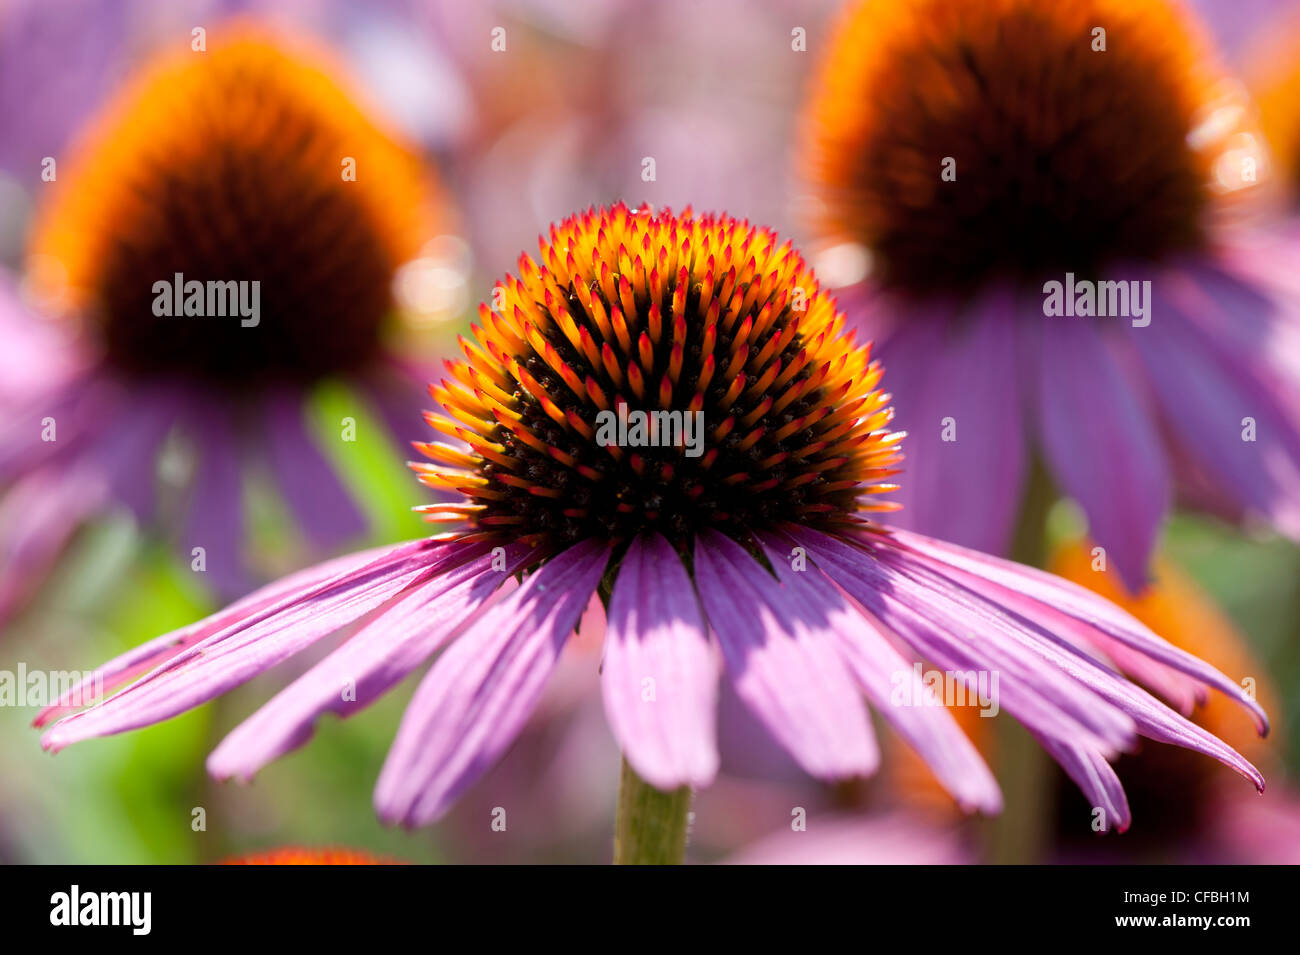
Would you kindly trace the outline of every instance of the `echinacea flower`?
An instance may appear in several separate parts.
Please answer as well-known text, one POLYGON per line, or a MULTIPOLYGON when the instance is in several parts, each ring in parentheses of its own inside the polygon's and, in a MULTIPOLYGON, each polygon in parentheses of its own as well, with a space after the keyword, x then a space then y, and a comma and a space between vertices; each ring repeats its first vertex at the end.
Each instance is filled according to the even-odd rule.
MULTIPOLYGON (((416 826, 435 820, 500 757, 522 728, 593 594, 608 603, 600 680, 607 719, 631 769, 650 791, 709 785, 719 765, 714 723, 719 661, 736 694, 804 770, 821 780, 869 775, 879 758, 863 697, 920 753, 963 807, 995 813, 1001 797, 993 776, 943 707, 895 703, 900 678, 920 705, 927 692, 901 647, 967 680, 988 669, 1000 672, 1000 705, 1026 725, 1111 821, 1128 825, 1122 789, 1108 762, 1143 736, 1212 755, 1262 787, 1262 777, 1243 757, 1120 675, 1124 670, 1218 688, 1248 709, 1264 732, 1264 712, 1221 673, 1168 644, 1106 601, 1051 575, 867 520, 900 460, 881 368, 844 328, 845 318, 793 248, 768 230, 722 215, 627 209, 622 205, 566 219, 497 288, 448 380, 430 389, 446 413, 425 415, 431 426, 454 442, 416 445, 434 463, 413 465, 424 483, 462 492, 464 503, 420 506, 428 518, 451 523, 447 534, 343 558, 293 575, 200 622, 148 642, 98 671, 110 699, 59 721, 42 738, 49 749, 158 722, 212 699, 355 621, 360 628, 227 736, 207 761, 214 777, 248 780, 266 763, 304 743, 327 711, 344 717, 366 706, 436 655, 404 715, 376 788, 375 805, 382 820, 416 826), (657 441, 648 433, 601 440, 605 421, 663 413, 659 434, 691 414, 703 416, 703 442, 657 441)), ((37 716, 43 726, 69 709, 57 704, 37 716)))
POLYGON ((805 171, 819 197, 818 227, 839 261, 857 263, 844 282, 864 279, 850 313, 892 370, 899 426, 909 431, 909 476, 900 493, 903 525, 994 554, 1006 550, 1032 459, 1040 456, 1058 487, 1083 505, 1091 530, 1131 587, 1138 588, 1173 486, 1222 514, 1262 516, 1283 533, 1300 538, 1300 373, 1293 358, 1300 298, 1290 274, 1300 257, 1298 239, 1248 227, 1255 182, 1264 175, 1263 147, 1231 82, 1219 79, 1186 16, 1162 0, 970 0, 865 0, 845 12, 809 107, 805 171))
POLYGON ((419 249, 433 196, 415 156, 375 125, 324 71, 320 53, 275 38, 252 23, 235 22, 213 30, 206 50, 165 55, 142 72, 102 113, 73 154, 58 160, 30 245, 27 303, 9 283, 0 283, 0 329, 6 342, 0 461, 0 620, 28 598, 80 524, 115 507, 128 507, 142 523, 157 519, 187 557, 201 546, 206 580, 224 600, 247 591, 250 580, 241 516, 244 474, 257 468, 269 472, 308 542, 324 551, 359 535, 366 523, 313 435, 303 407, 308 391, 326 379, 343 381, 384 416, 415 394, 419 377, 388 345, 394 271, 419 249), (159 457, 168 446, 187 448, 193 477, 173 493, 168 514, 158 516, 159 457))

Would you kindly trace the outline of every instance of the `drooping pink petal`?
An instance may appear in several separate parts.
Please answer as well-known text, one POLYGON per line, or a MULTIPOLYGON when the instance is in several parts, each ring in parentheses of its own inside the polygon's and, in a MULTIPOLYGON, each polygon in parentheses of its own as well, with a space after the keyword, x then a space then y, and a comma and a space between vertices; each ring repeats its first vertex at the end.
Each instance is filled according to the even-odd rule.
POLYGON ((91 679, 77 683, 51 705, 39 712, 32 724, 37 727, 45 726, 74 708, 73 700, 86 698, 89 685, 97 679, 102 681, 102 692, 108 693, 128 683, 215 634, 222 632, 270 607, 301 598, 331 579, 346 575, 371 563, 394 548, 389 545, 330 560, 287 576, 256 591, 213 615, 142 644, 97 668, 91 679))
POLYGON ((207 759, 209 773, 220 780, 235 777, 248 781, 264 765, 310 740, 316 719, 327 711, 346 717, 372 703, 423 663, 474 618, 502 584, 537 555, 529 545, 517 542, 507 545, 500 562, 487 543, 467 545, 461 555, 465 562, 441 571, 437 576, 397 598, 380 614, 229 733, 207 759))
POLYGON ((1068 318, 1041 330, 1040 439, 1056 479, 1064 491, 1080 503, 1088 517, 1090 537, 1106 549, 1127 586, 1136 591, 1147 581, 1147 560, 1168 504, 1168 478, 1161 441, 1143 405, 1114 362, 1104 339, 1106 331, 1068 318))
POLYGON ((441 545, 425 540, 390 548, 371 563, 339 575, 305 591, 296 592, 231 624, 185 649, 117 695, 88 710, 74 714, 47 731, 41 743, 56 751, 71 743, 149 725, 171 717, 220 695, 387 602, 410 586, 417 586, 439 572, 443 564, 459 564, 464 545, 441 545))
POLYGON ((114 501, 127 507, 138 521, 144 523, 152 520, 155 512, 158 480, 158 455, 160 447, 176 422, 182 402, 176 389, 169 386, 133 386, 116 419, 117 427, 110 432, 98 435, 87 453, 104 474, 114 501))
MULTIPOLYGON (((1062 706, 1086 724, 1095 725, 1094 719, 1110 715, 1131 720, 1142 735, 1209 755, 1238 772, 1262 791, 1265 782, 1257 769, 1226 743, 1186 719, 1071 644, 1029 620, 1003 610, 961 584, 935 572, 909 550, 883 536, 875 552, 862 551, 862 557, 884 573, 884 586, 895 592, 915 591, 915 606, 927 605, 926 614, 945 614, 952 608, 968 621, 980 643, 980 653, 988 653, 1005 640, 1009 649, 1035 665, 1044 683, 1062 673, 1079 685, 1071 696, 1077 697, 1080 690, 1092 695, 1091 713, 1085 708, 1087 699, 1062 699, 1062 706)), ((1085 735, 1058 734, 1034 725, 1014 710, 1010 697, 1006 707, 1033 731, 1092 749, 1109 758, 1114 748, 1085 735)), ((830 542, 822 550, 853 545, 830 542)), ((867 599, 878 600, 879 595, 863 594, 867 599)), ((812 538, 814 532, 799 532, 812 538)))
POLYGON ((838 585, 930 662, 953 672, 966 685, 968 693, 977 689, 979 674, 997 675, 999 704, 1030 729, 1053 738, 1084 741, 1102 751, 1114 754, 1132 747, 1137 739, 1135 722, 1119 710, 1104 705, 1093 693, 1053 666, 1045 665, 1036 653, 1025 653, 1024 636, 989 608, 972 608, 956 602, 951 588, 925 586, 849 542, 804 528, 794 528, 789 531, 838 585))
POLYGON ((1108 831, 1113 823, 1120 832, 1126 831, 1131 823, 1131 815, 1126 794, 1114 769, 1101 753, 1086 747, 1035 735, 1037 740, 1081 790, 1094 810, 1102 810, 1101 814, 1094 817, 1093 823, 1099 833, 1108 831))
POLYGON ((1257 702, 1245 696, 1238 685, 1209 664, 1160 638, 1130 614, 1086 588, 1046 572, 987 555, 919 534, 891 529, 892 538, 912 550, 1000 585, 1070 615, 1095 627, 1119 642, 1224 693, 1249 710, 1261 734, 1267 734, 1269 719, 1257 702))
POLYGON ((1196 704, 1204 702, 1208 695, 1208 688, 1204 683, 1149 656, 1116 639, 1098 628, 1065 612, 994 581, 976 575, 965 569, 913 550, 915 555, 937 571, 957 581, 1050 632, 1066 638, 1076 647, 1111 663, 1121 671, 1171 702, 1185 715, 1190 715, 1196 704))
POLYGON ((1018 642, 1025 651, 1039 655, 1049 667, 1055 667, 1135 722, 1142 735, 1163 742, 1173 743, 1213 757, 1241 774, 1262 791, 1264 783, 1262 776, 1252 764, 1220 739, 1188 720, 1060 637, 1026 619, 1004 611, 982 597, 949 578, 936 573, 915 558, 904 548, 882 548, 882 563, 896 566, 907 576, 926 586, 930 593, 944 599, 950 599, 1018 642))
POLYGON ((869 727, 863 702, 847 673, 830 634, 795 615, 779 583, 739 545, 716 531, 707 531, 696 538, 694 568, 697 587, 710 626, 720 643, 729 678, 737 693, 769 731, 808 773, 822 779, 838 779, 870 774, 878 765, 879 753, 869 727))
POLYGON ((787 537, 770 534, 761 536, 766 556, 793 599, 803 606, 805 615, 815 612, 824 614, 827 630, 833 635, 848 666, 868 699, 897 732, 920 754, 940 782, 963 809, 997 813, 1002 807, 1001 793, 990 769, 945 706, 900 705, 893 700, 894 689, 902 678, 911 684, 907 700, 924 700, 927 691, 920 676, 871 621, 844 598, 820 569, 813 565, 797 572, 787 563, 793 541, 787 537))
POLYGON ((87 436, 99 432, 103 422, 112 418, 110 409, 117 405, 119 396, 116 390, 88 377, 59 388, 47 388, 35 393, 6 399, 1 406, 4 413, 0 417, 0 482, 7 483, 48 464, 68 462, 87 445, 87 436))
POLYGON ((703 786, 710 784, 718 769, 716 737, 718 666, 707 637, 707 631, 690 578, 672 546, 656 533, 634 539, 620 566, 610 603, 601 675, 602 694, 609 724, 629 763, 648 782, 664 791, 684 785, 703 786))
POLYGON ((374 791, 376 812, 385 821, 417 826, 440 818, 459 794, 489 768, 514 739, 533 710, 564 644, 600 581, 609 557, 608 545, 591 539, 569 547, 531 575, 523 586, 487 610, 441 655, 420 685, 407 709, 374 791))

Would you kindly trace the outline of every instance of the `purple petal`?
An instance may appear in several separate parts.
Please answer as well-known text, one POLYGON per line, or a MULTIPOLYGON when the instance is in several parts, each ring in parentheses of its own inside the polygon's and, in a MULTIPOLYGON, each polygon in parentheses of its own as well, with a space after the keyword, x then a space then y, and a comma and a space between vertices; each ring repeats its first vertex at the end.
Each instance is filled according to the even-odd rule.
POLYGON ((1050 464, 1064 491, 1079 502, 1088 516, 1090 536, 1107 550, 1127 586, 1136 593, 1147 582, 1147 559, 1168 504, 1168 480, 1161 440, 1138 398, 1114 362, 1103 340, 1104 331, 1070 319, 1043 329, 1040 400, 1040 436, 1050 464))
POLYGON ((922 680, 873 622, 846 601, 817 566, 797 573, 786 563, 793 543, 789 538, 765 534, 762 540, 765 551, 780 580, 805 607, 819 607, 826 616, 827 626, 863 692, 898 733, 920 754, 939 781, 965 811, 979 810, 992 814, 1002 809, 1001 792, 989 768, 946 707, 900 706, 893 701, 893 687, 900 674, 912 682, 910 700, 925 699, 926 689, 922 680))
POLYGON ((365 384, 365 391, 402 455, 407 456, 410 452, 410 441, 424 433, 423 420, 419 410, 428 399, 423 382, 441 377, 441 373, 432 370, 426 375, 402 361, 389 358, 365 384))
POLYGON ((1084 747, 1036 736, 1038 741, 1076 784, 1094 809, 1102 809, 1105 813, 1097 819, 1098 831, 1106 832, 1113 822, 1121 833, 1127 830, 1131 822, 1129 804, 1121 783, 1113 768, 1101 753, 1084 747))
POLYGON ((460 556, 467 562, 450 567, 393 602, 378 616, 233 730, 211 754, 207 763, 209 772, 219 780, 237 776, 247 782, 259 768, 309 740, 317 717, 328 711, 346 717, 375 701, 414 670, 471 621, 503 582, 537 556, 529 545, 516 542, 507 546, 504 567, 494 568, 495 557, 486 543, 466 545, 460 556))
POLYGON ((1219 671, 1197 657, 1163 640, 1126 611, 1083 587, 1049 573, 910 532, 890 530, 894 539, 914 551, 1019 593, 1089 624, 1120 643, 1224 693, 1249 710, 1261 734, 1267 734, 1268 718, 1257 702, 1245 696, 1239 686, 1219 671))
POLYGON ((795 616, 784 588, 738 544, 717 532, 709 531, 697 537, 694 566, 696 583, 709 624, 719 641, 729 677, 737 693, 769 731, 808 773, 821 779, 836 779, 870 774, 878 765, 879 755, 860 696, 850 680, 833 641, 825 628, 795 616))
POLYGON ((187 429, 200 443, 197 471, 190 490, 187 517, 179 542, 182 559, 189 563, 194 547, 203 547, 206 581, 222 599, 229 600, 249 591, 249 577, 243 561, 244 525, 242 490, 241 447, 226 408, 200 406, 193 409, 186 423, 187 429))
POLYGON ((420 826, 443 815, 457 796, 487 770, 516 737, 536 704, 564 644, 585 609, 602 576, 609 557, 608 546, 598 541, 585 541, 568 548, 530 576, 523 586, 483 613, 438 660, 418 688, 404 716, 374 792, 376 810, 382 820, 420 826))
POLYGON ((1006 548, 1016 516, 1025 468, 1024 429, 1017 371, 1019 365, 1013 303, 1006 295, 991 296, 948 328, 929 326, 918 315, 876 350, 886 369, 883 385, 893 394, 896 417, 890 427, 906 431, 904 471, 899 490, 890 496, 904 506, 894 519, 904 526, 938 534, 982 550, 1001 552, 1006 548), (945 434, 947 424, 955 426, 955 434, 945 434))
POLYGON ((69 471, 50 465, 31 473, 6 490, 0 500, 0 624, 23 607, 43 581, 78 527, 105 506, 107 494, 101 475, 82 466, 69 471))
POLYGON ((351 496, 343 486, 332 464, 319 449, 308 431, 301 394, 279 394, 266 401, 268 452, 271 467, 286 503, 308 539, 319 549, 329 550, 363 534, 366 528, 365 520, 351 496))
POLYGON ((1136 330, 1133 337, 1169 426, 1177 436, 1185 452, 1249 507, 1264 515, 1286 534, 1300 539, 1300 431, 1293 411, 1283 406, 1263 381, 1256 377, 1255 364, 1242 361, 1207 338, 1177 301, 1157 293, 1154 307, 1158 309, 1149 328, 1136 330), (1255 441, 1242 440, 1247 417, 1254 421, 1255 441))
POLYGON ((212 699, 288 658, 308 645, 368 613, 411 586, 417 586, 439 572, 442 564, 458 562, 462 549, 454 545, 439 546, 430 541, 419 541, 390 548, 370 564, 339 575, 309 590, 293 594, 236 622, 176 654, 166 663, 104 703, 66 718, 45 734, 42 745, 55 750, 83 739, 111 734, 156 723, 212 699))
MULTIPOLYGON (((103 692, 110 692, 214 635, 250 618, 262 610, 292 600, 300 599, 327 581, 350 574, 390 552, 393 546, 388 545, 324 562, 271 583, 217 613, 185 627, 153 639, 104 664, 94 672, 94 678, 102 681, 103 692)), ((85 699, 88 681, 81 681, 37 715, 32 725, 40 727, 65 714, 73 706, 72 699, 85 699)))
POLYGON ((601 676, 602 693, 609 725, 629 762, 642 778, 659 789, 668 790, 684 785, 707 786, 717 773, 716 717, 718 669, 692 583, 673 547, 657 533, 634 539, 620 566, 610 605, 601 676))
POLYGON ((955 583, 932 580, 920 583, 879 557, 840 539, 801 528, 790 532, 838 585, 928 660, 956 674, 972 674, 963 680, 970 692, 980 670, 999 676, 999 704, 1031 730, 1053 738, 1084 743, 1107 753, 1132 748, 1136 733, 1134 721, 1119 710, 1105 705, 1089 690, 1046 662, 1035 651, 1026 652, 1026 636, 992 607, 974 605, 969 594, 958 593, 955 583))
POLYGON ((158 454, 160 447, 176 420, 181 402, 175 390, 169 387, 142 387, 132 392, 117 418, 117 429, 98 438, 91 452, 108 480, 113 498, 128 507, 139 522, 147 522, 153 518, 158 477, 158 454))
MULTIPOLYGON (((1226 743, 1186 719, 1060 637, 1041 628, 1032 621, 1006 611, 929 566, 924 557, 880 535, 874 563, 884 574, 885 585, 904 596, 917 607, 928 603, 925 613, 937 616, 952 616, 954 625, 962 617, 973 629, 982 654, 993 654, 1005 643, 1013 663, 1017 653, 1038 672, 1038 679, 1045 684, 1064 674, 1078 685, 1060 698, 1060 706, 1083 724, 1101 728, 1097 720, 1117 717, 1132 720, 1143 735, 1161 742, 1172 743, 1211 756, 1243 775, 1262 791, 1264 783, 1259 771, 1226 743)), ((1031 723, 1013 709, 1014 698, 1007 696, 1006 707, 1032 730, 1067 743, 1094 749, 1109 757, 1110 747, 1084 733, 1057 733, 1031 723)), ((961 636, 950 624, 950 639, 961 636)), ((862 553, 870 562, 872 554, 862 553)))

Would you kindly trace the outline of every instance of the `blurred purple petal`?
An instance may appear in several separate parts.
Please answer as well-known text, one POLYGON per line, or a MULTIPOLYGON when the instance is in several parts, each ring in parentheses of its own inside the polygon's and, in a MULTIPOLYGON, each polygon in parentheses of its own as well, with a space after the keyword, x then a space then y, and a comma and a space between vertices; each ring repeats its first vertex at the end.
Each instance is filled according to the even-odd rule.
POLYGON ((1061 488, 1080 503, 1088 517, 1090 537, 1106 549, 1128 588, 1137 592, 1148 579, 1146 562, 1168 505, 1168 477, 1160 439, 1139 399, 1113 361, 1104 338, 1109 331, 1071 320, 1052 321, 1041 333, 1040 439, 1061 488))

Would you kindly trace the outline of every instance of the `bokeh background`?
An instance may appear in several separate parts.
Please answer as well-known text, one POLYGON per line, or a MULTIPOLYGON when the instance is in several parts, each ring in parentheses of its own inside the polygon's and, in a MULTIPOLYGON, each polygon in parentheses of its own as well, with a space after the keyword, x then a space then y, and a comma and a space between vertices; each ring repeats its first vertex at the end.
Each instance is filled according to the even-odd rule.
MULTIPOLYGON (((482 297, 551 222, 588 205, 618 201, 723 210, 765 223, 810 247, 794 163, 799 110, 837 3, 827 0, 540 0, 206 3, 178 0, 0 0, 0 268, 20 282, 27 228, 41 195, 40 159, 61 154, 81 125, 152 50, 187 45, 193 26, 215 30, 232 14, 248 14, 335 48, 377 114, 416 143, 441 179, 451 206, 447 229, 402 276, 399 297, 429 359, 450 351, 482 297), (795 28, 807 30, 807 51, 791 50, 795 28), (490 47, 497 26, 506 28, 506 51, 490 47), (642 179, 644 157, 655 158, 655 181, 642 179)), ((601 716, 596 681, 598 634, 586 633, 571 648, 536 720, 503 763, 441 825, 410 833, 382 828, 371 812, 370 793, 414 679, 349 721, 325 720, 313 743, 266 768, 252 786, 216 785, 204 774, 204 757, 229 729, 315 658, 294 661, 197 711, 152 729, 77 746, 53 758, 41 752, 28 708, 0 707, 0 862, 200 863, 283 845, 342 845, 412 862, 607 861, 619 756, 601 716), (492 809, 507 809, 507 831, 491 830, 492 809), (206 812, 206 830, 191 828, 195 807, 206 812)), ((818 788, 757 740, 733 701, 724 701, 723 732, 741 743, 724 752, 724 778, 697 799, 690 859, 796 858, 764 836, 788 830, 792 805, 836 818, 823 847, 827 858, 892 861, 963 861, 981 858, 989 824, 957 818, 919 771, 901 759, 874 781, 848 787, 818 788)), ((125 517, 100 521, 79 535, 38 602, 0 637, 0 668, 83 669, 213 610, 212 601, 168 548, 152 542, 125 517)), ((1268 809, 1300 833, 1300 808, 1289 816, 1288 779, 1300 785, 1300 549, 1265 532, 1248 533, 1205 518, 1178 515, 1163 534, 1160 555, 1223 613, 1278 695, 1268 809)), ((408 510, 422 495, 390 446, 364 425, 358 443, 333 452, 334 462, 370 513, 374 544, 417 536, 426 528, 408 510)), ((1230 66, 1247 74, 1273 24, 1300 14, 1300 3, 1277 0, 1197 2, 1230 66)), ((1054 802, 1043 805, 1041 858, 1184 859, 1206 820, 1192 819, 1160 841, 1122 834, 1080 844, 1056 835, 1054 802)), ((337 387, 313 394, 311 412, 323 429, 351 404, 337 387)), ((286 518, 271 499, 258 505, 254 537, 273 543, 286 518)), ((1060 543, 1079 533, 1078 518, 1067 504, 1053 514, 1052 531, 1060 543)), ((1208 760, 1205 770, 1254 800, 1248 786, 1208 760)), ((1249 740, 1245 717, 1223 731, 1233 744, 1249 740)), ((424 438, 417 407, 411 409, 410 437, 424 438)), ((1135 832, 1151 819, 1135 799, 1135 832)))

